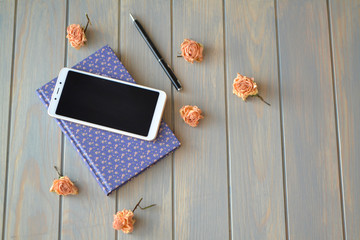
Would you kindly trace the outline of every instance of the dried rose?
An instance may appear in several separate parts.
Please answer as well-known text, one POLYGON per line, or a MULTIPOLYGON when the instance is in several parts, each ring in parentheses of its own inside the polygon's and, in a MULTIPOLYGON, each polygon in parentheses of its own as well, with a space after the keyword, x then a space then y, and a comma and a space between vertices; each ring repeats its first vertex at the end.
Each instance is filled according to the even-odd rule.
POLYGON ((123 209, 122 211, 118 211, 114 216, 113 227, 115 230, 121 230, 126 234, 133 232, 134 228, 135 219, 133 219, 135 210, 136 210, 138 206, 140 209, 144 210, 151 207, 155 206, 157 204, 153 204, 143 208, 143 207, 140 206, 140 202, 144 199, 142 197, 131 212, 131 210, 129 210, 123 209))
POLYGON ((263 102, 270 106, 270 104, 265 101, 258 93, 258 90, 257 85, 254 81, 254 78, 250 78, 237 73, 237 77, 234 79, 233 86, 233 93, 244 100, 245 102, 248 96, 256 96, 260 98, 263 102))
POLYGON ((114 215, 113 228, 116 230, 121 230, 125 233, 127 234, 132 232, 134 228, 135 219, 133 219, 134 213, 130 210, 123 209, 123 210, 118 212, 114 215))
POLYGON ((180 111, 179 110, 181 116, 185 122, 186 123, 192 127, 196 127, 198 124, 200 119, 205 118, 201 115, 202 111, 196 106, 186 105, 181 108, 180 111))
POLYGON ((68 37, 70 45, 76 49, 80 49, 84 45, 87 40, 85 34, 84 28, 83 28, 78 24, 72 24, 67 27, 67 35, 66 37, 67 39, 68 37))
POLYGON ((68 37, 70 45, 76 49, 80 49, 83 45, 84 46, 87 41, 86 35, 85 34, 89 24, 91 25, 91 22, 87 14, 86 13, 87 23, 85 29, 78 24, 72 24, 67 27, 67 35, 66 37, 67 39, 68 37))
POLYGON ((257 85, 254 81, 254 78, 249 78, 238 73, 237 72, 237 76, 234 80, 233 85, 233 93, 240 97, 245 101, 248 96, 256 95, 258 92, 257 85))
POLYGON ((183 43, 181 45, 181 50, 182 54, 181 54, 185 60, 191 63, 192 63, 195 61, 200 62, 203 60, 203 56, 202 52, 203 52, 203 45, 193 40, 188 39, 184 39, 183 43))
POLYGON ((74 195, 78 194, 78 189, 72 181, 66 176, 63 176, 53 181, 53 184, 50 189, 50 192, 55 192, 59 195, 64 195, 62 196, 70 195, 74 195))

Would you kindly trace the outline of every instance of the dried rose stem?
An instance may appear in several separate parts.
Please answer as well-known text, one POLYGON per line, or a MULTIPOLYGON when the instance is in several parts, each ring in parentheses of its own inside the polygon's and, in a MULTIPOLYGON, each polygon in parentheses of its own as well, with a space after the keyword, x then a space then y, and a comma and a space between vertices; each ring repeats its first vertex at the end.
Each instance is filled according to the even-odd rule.
POLYGON ((58 174, 59 178, 63 176, 62 175, 59 170, 55 165, 54 167, 55 169, 58 174))
POLYGON ((92 25, 87 13, 86 12, 86 16, 88 21, 86 26, 84 30, 84 34, 85 33, 88 27, 89 23, 91 24, 89 25, 92 25))
POLYGON ((261 96, 257 94, 258 95, 254 95, 261 99, 261 101, 262 101, 268 105, 269 106, 271 106, 269 103, 264 100, 261 96))
POLYGON ((143 210, 147 209, 151 207, 156 206, 156 204, 151 204, 153 205, 150 205, 146 207, 144 207, 144 208, 139 205, 140 209, 143 210))
POLYGON ((143 210, 144 210, 151 207, 155 206, 157 204, 153 204, 143 208, 143 207, 140 206, 140 202, 144 199, 142 198, 141 198, 132 211, 133 213, 137 208, 138 207, 143 210))
POLYGON ((144 198, 141 198, 132 211, 133 213, 139 205, 140 203, 143 199, 144 198))

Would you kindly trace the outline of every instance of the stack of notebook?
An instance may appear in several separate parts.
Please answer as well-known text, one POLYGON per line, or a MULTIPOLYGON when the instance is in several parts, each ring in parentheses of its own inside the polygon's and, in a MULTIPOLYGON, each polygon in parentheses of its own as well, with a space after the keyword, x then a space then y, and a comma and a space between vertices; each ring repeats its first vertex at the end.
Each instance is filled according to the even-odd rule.
MULTIPOLYGON (((78 124, 63 120, 56 119, 62 131, 68 138, 79 153, 87 166, 103 190, 107 195, 155 163, 180 146, 180 143, 166 123, 162 121, 157 138, 153 141, 149 142, 126 136, 78 124)), ((130 82, 135 82, 109 46, 105 46, 94 53, 74 66, 73 68, 113 78, 130 82)), ((37 90, 37 93, 44 104, 48 107, 54 88, 56 82, 56 78, 37 90)))

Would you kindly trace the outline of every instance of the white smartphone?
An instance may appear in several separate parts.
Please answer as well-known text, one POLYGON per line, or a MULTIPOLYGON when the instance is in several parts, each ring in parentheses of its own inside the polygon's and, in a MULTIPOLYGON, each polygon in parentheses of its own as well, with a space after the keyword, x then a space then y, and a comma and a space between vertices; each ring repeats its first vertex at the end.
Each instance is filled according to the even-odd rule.
POLYGON ((48 110, 48 114, 53 117, 121 134, 149 141, 154 140, 157 135, 166 101, 166 93, 163 91, 139 85, 86 72, 68 68, 62 68, 59 74, 50 103, 48 110))

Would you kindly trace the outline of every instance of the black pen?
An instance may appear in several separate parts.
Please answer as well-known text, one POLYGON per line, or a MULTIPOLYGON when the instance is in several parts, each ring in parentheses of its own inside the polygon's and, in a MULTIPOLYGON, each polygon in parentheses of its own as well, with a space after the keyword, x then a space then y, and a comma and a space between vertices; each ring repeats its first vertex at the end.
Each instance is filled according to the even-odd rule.
POLYGON ((179 91, 183 88, 182 87, 180 83, 177 79, 175 75, 171 69, 162 57, 152 42, 139 22, 133 17, 131 13, 129 13, 132 20, 135 26, 150 49, 169 78, 176 89, 178 91, 179 91))

